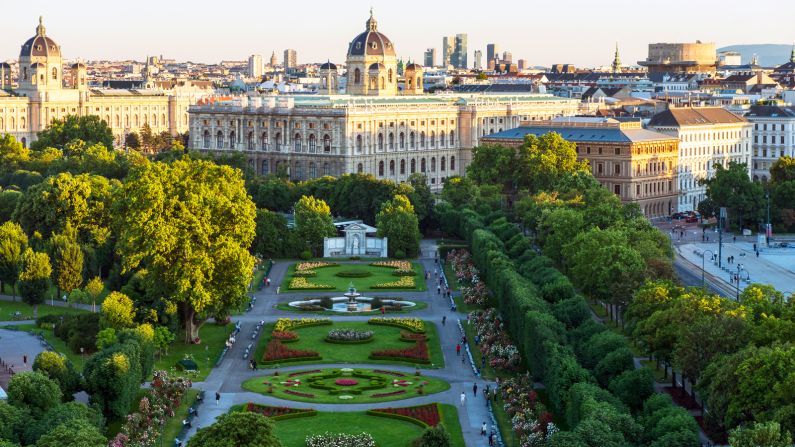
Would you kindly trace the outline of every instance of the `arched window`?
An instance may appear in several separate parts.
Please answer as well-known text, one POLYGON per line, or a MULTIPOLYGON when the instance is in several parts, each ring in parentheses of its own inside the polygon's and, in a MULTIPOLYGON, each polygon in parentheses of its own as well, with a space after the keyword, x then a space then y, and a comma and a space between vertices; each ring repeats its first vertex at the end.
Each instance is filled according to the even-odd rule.
POLYGON ((323 138, 323 148, 324 152, 331 152, 331 137, 327 134, 325 134, 323 138))
POLYGON ((421 173, 425 173, 426 171, 426 159, 424 158, 422 158, 420 162, 420 171, 421 173))
POLYGON ((430 172, 436 172, 436 158, 434 157, 431 158, 430 167, 430 172))
POLYGON ((389 174, 390 176, 394 176, 395 174, 395 162, 394 160, 390 160, 389 165, 389 174))
POLYGON ((357 135, 356 140, 356 149, 357 153, 361 153, 362 152, 363 140, 361 135, 357 135))
POLYGON ((23 147, 23 148, 27 148, 27 139, 24 137, 20 140, 23 147))
POLYGON ((29 68, 25 67, 23 69, 23 80, 28 80, 28 69, 29 68))
POLYGON ((394 150, 394 145, 395 143, 394 138, 394 134, 390 132, 388 135, 388 149, 390 150, 394 150))
POLYGON ((454 131, 451 130, 449 136, 449 141, 450 147, 454 147, 455 145, 455 135, 454 131))
POLYGON ((383 151, 384 149, 384 139, 383 134, 379 133, 377 138, 378 142, 378 149, 379 151, 383 151))
POLYGON ((431 131, 430 136, 430 146, 431 148, 435 147, 435 137, 436 139, 435 132, 433 131, 431 131))
POLYGON ((361 73, 359 68, 356 68, 354 71, 354 84, 359 84, 361 81, 361 73))
POLYGON ((281 134, 282 133, 278 132, 274 135, 274 149, 277 151, 281 151, 282 147, 281 142, 281 134))
POLYGON ((250 150, 254 150, 255 148, 255 137, 253 132, 249 132, 247 139, 247 149, 250 150))
POLYGON ((402 132, 400 132, 399 137, 399 149, 403 150, 404 148, 405 150, 405 134, 402 132))
POLYGON ((358 163, 357 168, 357 173, 359 174, 363 173, 363 165, 362 163, 358 163))
POLYGON ((297 152, 301 152, 302 148, 302 138, 300 134, 296 133, 294 136, 294 151, 297 152))
POLYGON ((445 147, 446 145, 446 141, 445 134, 444 132, 440 132, 439 139, 440 137, 440 147, 445 147))
POLYGON ((414 149, 415 147, 415 134, 414 132, 410 132, 409 137, 409 145, 410 149, 414 149))
POLYGON ((383 176, 384 174, 384 163, 383 161, 379 161, 378 168, 378 174, 379 176, 383 176))
POLYGON ((263 175, 267 175, 269 172, 269 161, 267 160, 263 160, 261 164, 261 174, 263 175))
POLYGON ((312 133, 309 137, 309 152, 311 153, 315 153, 316 151, 316 136, 313 134, 312 133))
POLYGON ((229 146, 230 148, 234 148, 236 141, 236 135, 234 131, 231 131, 229 135, 229 140, 230 144, 229 146))
POLYGON ((9 121, 9 129, 13 129, 12 130, 16 128, 15 118, 13 117, 11 117, 9 121))
POLYGON ((426 145, 426 136, 424 131, 423 130, 420 134, 420 148, 424 149, 426 145))
POLYGON ((329 163, 327 162, 326 161, 323 165, 323 175, 325 176, 330 175, 329 167, 329 163))
POLYGON ((294 170, 293 174, 295 179, 299 179, 299 180, 303 179, 303 173, 302 164, 300 161, 296 161, 294 166, 294 170))
POLYGON ((152 122, 154 127, 157 127, 158 125, 158 119, 156 114, 152 114, 152 122))
POLYGON ((393 81, 393 70, 390 68, 388 71, 388 82, 391 84, 393 81))
POLYGON ((0 129, 4 129, 4 122, 2 117, 0 117, 0 129))
POLYGON ((416 172, 416 160, 412 158, 410 161, 410 173, 412 173, 412 174, 416 172))
POLYGON ((381 81, 381 89, 385 89, 385 80, 383 76, 382 75, 380 79, 381 81))
POLYGON ((120 126, 120 118, 118 114, 114 116, 114 127, 119 128, 120 126))
POLYGON ((161 124, 163 127, 167 127, 168 126, 168 122, 167 122, 165 114, 161 114, 161 124))
POLYGON ((130 126, 130 119, 129 115, 124 115, 124 126, 125 128, 129 128, 130 126))
POLYGON ((455 156, 451 156, 450 159, 450 170, 454 171, 456 169, 455 166, 455 156))
POLYGON ((205 130, 203 136, 203 146, 204 148, 209 149, 210 147, 210 141, 211 137, 210 136, 210 132, 207 130, 205 130))
POLYGON ((423 89, 422 82, 422 77, 418 76, 416 79, 416 87, 421 89, 422 87, 423 89))
POLYGON ((139 118, 137 114, 136 113, 133 117, 133 121, 134 125, 133 127, 138 128, 139 126, 139 118))
POLYGON ((309 174, 310 178, 316 178, 317 176, 317 170, 316 166, 314 162, 310 162, 309 165, 309 174))
POLYGON ((406 169, 405 159, 401 159, 400 164, 400 173, 401 175, 405 174, 405 167, 406 169))
POLYGON ((261 135, 261 146, 262 150, 267 150, 268 146, 268 137, 267 132, 263 132, 261 135))
POLYGON ((216 148, 219 149, 223 148, 223 145, 224 139, 222 131, 218 131, 216 137, 216 148))
POLYGON ((52 70, 52 79, 57 81, 58 77, 58 70, 55 66, 52 70))

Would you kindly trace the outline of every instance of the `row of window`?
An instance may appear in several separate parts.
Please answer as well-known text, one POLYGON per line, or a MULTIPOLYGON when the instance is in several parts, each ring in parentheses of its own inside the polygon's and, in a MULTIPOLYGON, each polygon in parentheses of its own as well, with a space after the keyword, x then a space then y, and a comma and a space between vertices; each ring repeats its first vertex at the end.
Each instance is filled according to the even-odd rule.
MULTIPOLYGON (((721 132, 693 133, 684 133, 680 135, 680 140, 683 142, 693 142, 710 141, 733 138, 732 139, 742 138, 742 131, 719 131, 721 132)), ((749 137, 747 130, 745 137, 749 137)))
MULTIPOLYGON (((779 143, 779 144, 783 145, 786 144, 785 141, 785 137, 786 136, 782 135, 778 137, 779 143)), ((772 135, 771 135, 769 140, 771 144, 776 144, 776 136, 772 135)), ((762 143, 764 144, 768 143, 768 137, 769 136, 763 135, 761 139, 762 143)), ((759 143, 759 135, 755 135, 754 138, 754 142, 755 144, 759 143)), ((792 140, 793 138, 793 142, 795 142, 795 135, 793 135, 792 140)))
MULTIPOLYGON (((455 131, 449 131, 449 141, 445 132, 440 132, 437 140, 437 134, 433 131, 430 132, 428 140, 426 142, 426 133, 423 131, 419 133, 419 148, 423 149, 427 147, 435 148, 438 141, 438 147, 443 148, 448 146, 448 140, 450 148, 455 146, 455 131)), ((417 149, 417 138, 413 131, 408 134, 408 139, 403 131, 398 134, 397 145, 397 149, 401 150, 408 149, 417 149)), ((386 138, 386 148, 393 151, 396 147, 395 133, 389 132, 386 138)), ((378 133, 376 140, 376 147, 378 151, 384 151, 385 147, 385 139, 383 133, 378 133)), ((356 153, 362 153, 364 147, 363 136, 357 134, 355 142, 356 153)))
POLYGON ((729 153, 736 153, 742 151, 742 147, 741 143, 736 145, 726 146, 727 145, 692 148, 681 148, 680 152, 682 156, 692 156, 717 155, 729 153))
MULTIPOLYGON (((775 148, 770 148, 770 158, 777 158, 785 156, 786 154, 784 149, 778 150, 775 148)), ((768 157, 768 148, 756 148, 755 153, 755 157, 764 157, 764 158, 768 157)))
MULTIPOLYGON (((761 129, 760 129, 760 125, 759 123, 755 123, 754 125, 754 129, 758 131, 758 130, 763 130, 764 131, 768 130, 768 126, 769 125, 765 123, 761 125, 761 129)), ((769 130, 773 131, 776 130, 777 125, 772 123, 770 124, 770 128, 769 130)), ((779 127, 780 130, 783 131, 785 130, 785 124, 780 124, 779 127)))
MULTIPOLYGON (((206 149, 214 148, 219 149, 228 148, 233 149, 235 144, 239 142, 235 131, 230 131, 227 139, 222 131, 217 131, 215 138, 215 146, 211 148, 212 139, 209 130, 205 130, 202 139, 202 147, 206 149)), ((249 132, 246 141, 246 150, 267 150, 270 148, 267 132, 262 133, 258 142, 254 132, 249 132)), ((289 147, 286 141, 283 141, 281 132, 278 132, 273 135, 273 147, 278 150, 289 147)), ((316 135, 312 134, 308 138, 308 149, 311 154, 317 151, 318 139, 316 135)), ((303 141, 300 134, 296 134, 293 139, 293 148, 295 152, 301 152, 303 149, 303 141)), ((332 144, 332 139, 330 135, 326 134, 322 138, 322 146, 324 152, 331 152, 332 144)))
MULTIPOLYGON (((392 176, 396 175, 396 164, 395 160, 390 160, 388 163, 388 175, 392 176)), ((409 174, 417 173, 417 161, 413 157, 409 162, 409 174)), ((407 165, 405 159, 401 159, 398 164, 400 175, 405 175, 407 165)), ((379 161, 378 166, 378 176, 382 178, 385 174, 385 166, 387 166, 384 161, 379 161)), ((423 174, 427 172, 426 158, 421 158, 419 165, 419 172, 423 174)), ((439 170, 444 173, 447 169, 446 162, 446 157, 442 156, 439 161, 440 161, 439 170)), ((436 157, 430 157, 430 172, 436 172, 436 157)), ((450 156, 450 170, 454 172, 456 160, 454 156, 450 156)), ((361 169, 361 164, 358 165, 361 169)))
POLYGON ((0 130, 26 130, 26 118, 24 117, 19 118, 19 126, 17 129, 17 120, 13 117, 8 118, 8 126, 6 129, 6 123, 2 117, 0 117, 0 130))

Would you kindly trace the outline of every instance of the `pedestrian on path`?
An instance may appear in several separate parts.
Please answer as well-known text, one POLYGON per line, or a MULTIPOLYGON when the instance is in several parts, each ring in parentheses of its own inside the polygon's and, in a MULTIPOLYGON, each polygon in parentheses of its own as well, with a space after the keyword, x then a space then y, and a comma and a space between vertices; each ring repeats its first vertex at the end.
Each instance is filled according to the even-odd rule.
POLYGON ((437 294, 441 295, 441 286, 439 285, 437 285, 437 294))
POLYGON ((487 425, 485 421, 482 423, 481 430, 481 436, 486 436, 487 432, 487 425))
POLYGON ((26 365, 27 365, 27 355, 23 355, 23 364, 26 365))
POLYGON ((446 320, 446 315, 442 317, 442 325, 445 326, 446 320))
POLYGON ((488 384, 487 383, 485 387, 483 393, 486 400, 488 401, 489 399, 490 385, 488 384))
POLYGON ((466 400, 466 396, 464 392, 462 392, 460 396, 460 404, 463 408, 465 406, 466 400))
POLYGON ((460 355, 461 351, 461 346, 462 345, 458 344, 456 346, 456 354, 459 355, 460 355))
POLYGON ((216 405, 219 405, 220 397, 221 397, 219 392, 216 392, 215 395, 216 405))
POLYGON ((466 356, 461 356, 461 360, 462 366, 465 365, 466 356))
POLYGON ((477 394, 478 387, 477 383, 474 383, 473 386, 473 396, 475 396, 476 398, 477 394))

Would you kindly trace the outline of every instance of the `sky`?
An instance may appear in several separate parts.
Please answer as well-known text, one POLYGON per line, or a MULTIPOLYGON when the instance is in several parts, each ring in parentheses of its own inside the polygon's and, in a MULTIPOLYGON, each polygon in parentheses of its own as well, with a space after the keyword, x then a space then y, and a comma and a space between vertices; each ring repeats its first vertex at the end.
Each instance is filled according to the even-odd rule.
POLYGON ((624 65, 633 65, 646 57, 648 42, 714 41, 719 47, 734 44, 768 43, 791 44, 795 39, 795 29, 786 23, 795 15, 795 0, 758 0, 752 11, 746 2, 719 0, 668 0, 660 3, 646 0, 484 1, 461 0, 421 1, 279 1, 257 0, 216 1, 198 0, 137 0, 133 2, 86 0, 1 0, 0 61, 15 59, 23 42, 33 35, 41 14, 48 33, 61 46, 65 59, 143 59, 148 55, 210 63, 225 60, 242 60, 253 54, 261 54, 267 62, 273 50, 281 63, 284 48, 296 48, 299 63, 325 61, 344 62, 348 42, 363 31, 372 6, 381 32, 391 39, 400 58, 421 61, 425 48, 436 47, 439 60, 443 35, 468 34, 470 66, 476 48, 485 55, 485 44, 493 42, 512 52, 514 61, 524 57, 532 65, 548 66, 554 63, 572 63, 579 67, 609 66, 617 42, 624 65))

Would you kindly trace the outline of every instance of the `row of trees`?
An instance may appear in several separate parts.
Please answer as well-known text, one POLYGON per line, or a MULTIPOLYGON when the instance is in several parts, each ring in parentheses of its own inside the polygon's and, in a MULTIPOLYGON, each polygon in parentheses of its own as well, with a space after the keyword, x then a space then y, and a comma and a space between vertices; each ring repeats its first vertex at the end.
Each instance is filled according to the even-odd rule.
POLYGON ((698 205, 699 212, 705 216, 717 216, 720 207, 727 207, 729 211, 729 225, 737 229, 743 228, 760 229, 760 224, 767 223, 768 199, 771 223, 782 232, 795 231, 795 158, 784 156, 775 161, 770 169, 771 179, 768 183, 754 182, 748 177, 748 165, 732 162, 725 168, 719 164, 715 165, 715 176, 701 182, 706 185, 707 198, 698 205))

